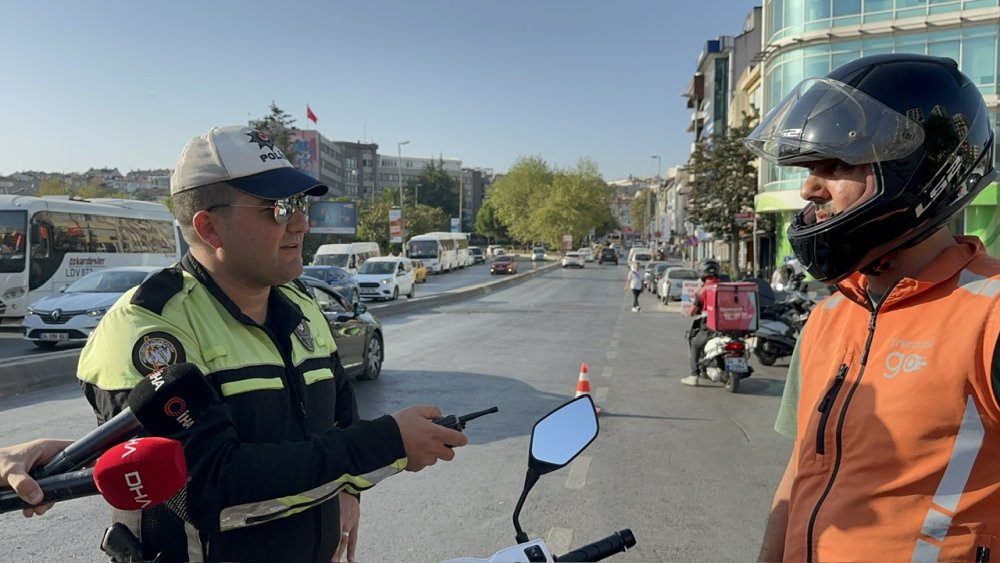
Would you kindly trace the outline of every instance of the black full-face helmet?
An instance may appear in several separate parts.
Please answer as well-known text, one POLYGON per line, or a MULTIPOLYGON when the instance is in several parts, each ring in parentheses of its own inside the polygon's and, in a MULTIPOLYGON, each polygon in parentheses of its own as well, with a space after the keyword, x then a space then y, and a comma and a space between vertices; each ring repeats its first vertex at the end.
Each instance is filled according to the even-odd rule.
POLYGON ((910 54, 866 56, 835 69, 823 78, 807 79, 786 96, 743 142, 756 154, 779 165, 806 166, 825 160, 838 160, 851 165, 870 164, 871 195, 848 210, 820 223, 815 220, 816 205, 810 202, 795 216, 787 234, 794 252, 808 272, 819 281, 834 283, 857 271, 876 274, 881 259, 899 249, 918 244, 964 208, 994 179, 993 151, 994 137, 983 96, 952 59, 910 54))
POLYGON ((710 277, 719 277, 720 267, 718 261, 707 259, 700 264, 700 279, 703 281, 710 277))

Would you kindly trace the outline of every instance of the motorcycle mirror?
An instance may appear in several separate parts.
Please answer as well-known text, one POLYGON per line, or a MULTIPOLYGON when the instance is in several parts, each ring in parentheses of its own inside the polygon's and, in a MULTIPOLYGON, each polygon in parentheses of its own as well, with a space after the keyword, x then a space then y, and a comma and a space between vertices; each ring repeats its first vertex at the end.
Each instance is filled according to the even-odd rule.
POLYGON ((529 538, 519 525, 519 515, 527 495, 541 476, 565 466, 584 450, 597 436, 599 429, 595 406, 589 395, 582 395, 557 408, 535 423, 532 433, 527 474, 524 486, 513 515, 513 522, 516 533, 515 539, 519 544, 527 542, 529 538))
POLYGON ((541 475, 558 469, 565 466, 588 446, 598 435, 598 421, 592 399, 588 394, 581 396, 561 406, 538 421, 533 428, 529 460, 529 467, 541 475))

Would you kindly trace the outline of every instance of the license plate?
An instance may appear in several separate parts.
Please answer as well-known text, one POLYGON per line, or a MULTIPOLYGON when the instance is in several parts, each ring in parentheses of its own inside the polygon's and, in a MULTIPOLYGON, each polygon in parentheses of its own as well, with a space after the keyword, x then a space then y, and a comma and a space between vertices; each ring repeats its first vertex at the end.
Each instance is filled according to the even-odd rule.
POLYGON ((68 340, 69 336, 67 333, 40 333, 40 340, 47 341, 59 341, 68 340))
POLYGON ((728 357, 725 361, 725 365, 726 371, 729 371, 737 373, 744 373, 748 372, 746 359, 742 357, 728 357))

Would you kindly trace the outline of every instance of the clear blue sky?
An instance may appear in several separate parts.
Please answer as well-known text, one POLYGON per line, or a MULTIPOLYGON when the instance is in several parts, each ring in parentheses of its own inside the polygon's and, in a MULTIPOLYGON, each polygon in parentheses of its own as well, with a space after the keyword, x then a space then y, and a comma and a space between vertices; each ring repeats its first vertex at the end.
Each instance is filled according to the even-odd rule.
POLYGON ((272 100, 297 119, 297 127, 312 128, 304 113, 307 102, 319 118, 317 129, 329 139, 353 141, 365 138, 379 144, 382 154, 395 154, 397 141, 410 140, 403 154, 461 158, 464 165, 506 170, 521 155, 538 155, 557 168, 573 166, 582 156, 596 161, 605 179, 656 174, 655 154, 662 156, 663 168, 685 162, 693 138, 685 131, 691 115, 682 99, 705 41, 720 35, 738 35, 754 0, 703 0, 697 3, 662 0, 378 0, 304 2, 185 0, 162 2, 60 0, 32 2, 5 2, 0 47, 0 104, 7 136, 0 146, 0 175, 23 170, 81 172, 91 167, 144 168, 172 168, 185 142, 214 126, 240 123, 265 115, 272 100))

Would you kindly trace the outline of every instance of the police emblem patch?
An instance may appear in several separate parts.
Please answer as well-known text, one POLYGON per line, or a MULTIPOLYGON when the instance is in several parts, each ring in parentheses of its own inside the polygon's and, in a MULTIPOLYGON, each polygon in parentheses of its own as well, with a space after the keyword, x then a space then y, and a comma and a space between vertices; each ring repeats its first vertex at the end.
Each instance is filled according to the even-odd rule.
POLYGON ((315 349, 314 343, 308 323, 303 319, 295 329, 295 334, 302 344, 309 352, 313 352, 315 349))
POLYGON ((132 351, 132 359, 134 367, 144 376, 164 367, 175 364, 184 362, 186 357, 183 347, 178 339, 166 332, 152 332, 143 335, 136 341, 132 351))

